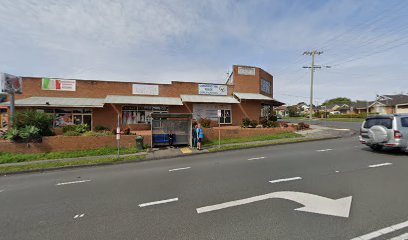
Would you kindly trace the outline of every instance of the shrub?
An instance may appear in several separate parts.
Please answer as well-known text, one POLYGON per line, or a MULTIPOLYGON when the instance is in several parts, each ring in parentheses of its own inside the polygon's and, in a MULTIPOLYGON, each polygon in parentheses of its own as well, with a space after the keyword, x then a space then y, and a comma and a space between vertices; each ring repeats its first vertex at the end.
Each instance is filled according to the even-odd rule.
POLYGON ((89 129, 88 125, 86 124, 81 124, 79 125, 68 125, 64 126, 62 130, 65 136, 66 131, 67 132, 75 132, 79 133, 79 135, 84 133, 88 131, 89 129))
POLYGON ((269 121, 276 122, 278 119, 276 115, 270 115, 268 118, 269 121))
POLYGON ((242 121, 241 127, 246 128, 248 128, 250 126, 251 122, 252 121, 248 118, 243 118, 242 121))
POLYGON ((109 131, 101 131, 97 132, 93 131, 88 131, 83 134, 81 135, 84 136, 109 136, 113 134, 109 131))
POLYGON ((98 125, 94 127, 94 131, 99 132, 106 131, 110 131, 110 128, 100 125, 98 125))
POLYGON ((31 126, 35 127, 40 130, 39 131, 40 136, 49 136, 53 135, 53 133, 51 129, 52 127, 53 117, 47 113, 34 111, 30 110, 25 110, 27 111, 17 111, 14 117, 14 127, 17 129, 21 129, 27 126, 31 126))
POLYGON ((255 128, 258 124, 256 120, 251 120, 249 126, 251 128, 255 128))
POLYGON ((17 141, 21 139, 20 135, 20 131, 16 128, 13 128, 11 129, 6 133, 5 138, 6 140, 13 141, 17 141))
POLYGON ((131 131, 131 129, 130 128, 126 128, 123 130, 123 134, 126 135, 130 135, 131 131))
POLYGON ((27 142, 37 141, 40 139, 41 139, 40 131, 41 130, 34 126, 26 126, 26 127, 19 129, 19 137, 20 137, 22 141, 27 142))
POLYGON ((62 135, 67 136, 79 136, 82 134, 76 131, 67 131, 62 135))
POLYGON ((198 121, 200 123, 202 127, 206 128, 210 128, 211 126, 211 121, 210 119, 202 118, 198 121))

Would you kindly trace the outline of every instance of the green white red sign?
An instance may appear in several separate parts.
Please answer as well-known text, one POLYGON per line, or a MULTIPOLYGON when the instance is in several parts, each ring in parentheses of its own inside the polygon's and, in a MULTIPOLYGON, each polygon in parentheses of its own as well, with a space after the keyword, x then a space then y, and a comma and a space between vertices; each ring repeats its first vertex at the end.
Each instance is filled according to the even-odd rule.
POLYGON ((43 78, 42 79, 42 90, 46 90, 65 91, 76 91, 76 80, 59 79, 43 78))

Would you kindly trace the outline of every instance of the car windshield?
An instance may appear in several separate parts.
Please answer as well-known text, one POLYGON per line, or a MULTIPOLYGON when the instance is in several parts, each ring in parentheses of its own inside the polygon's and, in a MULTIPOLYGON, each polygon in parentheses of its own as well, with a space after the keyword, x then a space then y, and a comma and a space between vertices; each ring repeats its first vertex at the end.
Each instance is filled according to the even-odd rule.
POLYGON ((372 126, 379 125, 383 126, 389 129, 393 128, 392 127, 392 119, 390 118, 369 118, 371 119, 367 119, 364 125, 364 128, 371 128, 372 126))

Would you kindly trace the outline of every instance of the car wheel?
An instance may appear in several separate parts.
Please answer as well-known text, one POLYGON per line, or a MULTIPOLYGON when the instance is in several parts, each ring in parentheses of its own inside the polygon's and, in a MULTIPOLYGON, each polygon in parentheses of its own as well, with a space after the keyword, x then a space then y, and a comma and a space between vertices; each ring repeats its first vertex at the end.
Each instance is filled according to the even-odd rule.
POLYGON ((382 150, 383 146, 379 145, 371 145, 370 148, 375 151, 378 151, 382 150))

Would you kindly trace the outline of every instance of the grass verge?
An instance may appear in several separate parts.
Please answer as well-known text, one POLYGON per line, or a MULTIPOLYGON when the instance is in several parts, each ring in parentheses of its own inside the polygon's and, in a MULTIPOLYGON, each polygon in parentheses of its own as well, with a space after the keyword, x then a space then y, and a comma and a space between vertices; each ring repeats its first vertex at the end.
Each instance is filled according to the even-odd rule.
MULTIPOLYGON (((53 152, 49 153, 27 154, 4 153, 0 153, 0 165, 6 163, 12 163, 23 162, 43 160, 60 159, 69 158, 73 158, 91 156, 114 155, 117 153, 117 148, 99 148, 101 149, 87 150, 76 151, 66 152, 53 152)), ((120 150, 120 154, 130 154, 140 152, 136 148, 124 148, 120 150)))
MULTIPOLYGON (((255 136, 243 138, 239 138, 223 139, 221 137, 221 144, 225 144, 240 143, 258 141, 266 141, 282 139, 291 138, 295 138, 302 137, 302 135, 300 134, 295 133, 291 132, 287 132, 283 133, 280 133, 268 135, 260 136, 255 136)), ((214 141, 209 141, 204 143, 203 145, 205 146, 209 146, 218 145, 218 140, 212 140, 214 141)))
POLYGON ((250 148, 266 146, 283 144, 288 143, 293 143, 310 141, 314 141, 319 140, 328 139, 330 138, 306 138, 302 139, 286 139, 279 141, 270 142, 260 143, 251 143, 241 144, 226 146, 222 146, 219 148, 211 148, 207 150, 210 152, 215 152, 231 150, 240 149, 250 148))
POLYGON ((26 172, 42 170, 56 169, 73 167, 82 166, 88 166, 106 164, 113 164, 126 161, 126 162, 135 161, 141 161, 145 159, 145 156, 131 156, 116 158, 107 158, 88 160, 61 161, 42 163, 37 163, 27 164, 19 166, 0 166, 0 174, 5 174, 21 172, 26 172))

